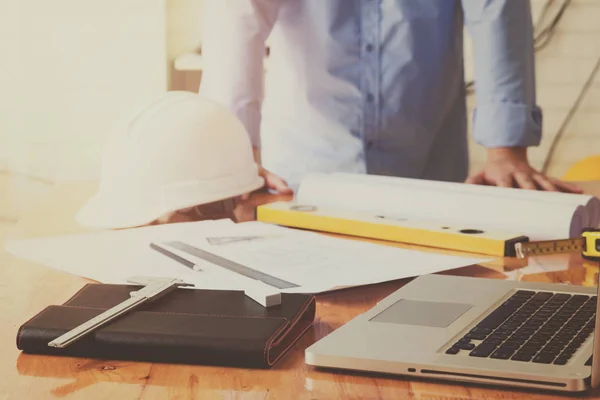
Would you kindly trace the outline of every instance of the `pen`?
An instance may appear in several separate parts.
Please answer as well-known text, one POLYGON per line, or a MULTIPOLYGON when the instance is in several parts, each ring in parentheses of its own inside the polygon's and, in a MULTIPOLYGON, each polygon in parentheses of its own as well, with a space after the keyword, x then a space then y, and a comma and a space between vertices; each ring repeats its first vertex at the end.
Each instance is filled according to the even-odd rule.
POLYGON ((185 259, 186 258, 181 257, 174 253, 154 243, 150 243, 150 247, 155 250, 168 257, 193 270, 196 271, 201 271, 199 266, 190 261, 185 259))

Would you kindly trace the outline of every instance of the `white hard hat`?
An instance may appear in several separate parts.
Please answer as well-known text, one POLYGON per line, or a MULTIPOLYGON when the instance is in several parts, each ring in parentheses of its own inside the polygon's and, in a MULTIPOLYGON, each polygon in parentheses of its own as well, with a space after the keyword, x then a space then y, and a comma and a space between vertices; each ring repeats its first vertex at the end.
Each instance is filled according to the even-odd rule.
POLYGON ((98 192, 84 205, 77 215, 77 221, 83 225, 104 228, 121 228, 145 225, 152 222, 166 214, 179 210, 234 197, 256 190, 264 185, 264 180, 259 176, 248 134, 241 122, 223 106, 206 99, 195 93, 184 91, 170 91, 142 107, 118 125, 109 139, 103 158, 101 180, 98 192))

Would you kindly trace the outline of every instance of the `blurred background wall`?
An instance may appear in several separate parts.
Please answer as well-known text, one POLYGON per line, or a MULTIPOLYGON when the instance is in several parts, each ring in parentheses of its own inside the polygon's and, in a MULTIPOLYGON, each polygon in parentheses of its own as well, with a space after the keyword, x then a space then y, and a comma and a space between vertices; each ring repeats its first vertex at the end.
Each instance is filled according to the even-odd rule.
MULTIPOLYGON (((106 0, 99 2, 72 0, 0 0, 0 49, 2 56, 0 71, 0 169, 48 182, 97 178, 104 139, 118 118, 149 97, 169 89, 196 91, 201 80, 201 56, 202 0, 106 0)), ((589 155, 600 153, 600 73, 596 71, 600 52, 600 0, 532 0, 538 40, 537 65, 538 98, 545 115, 543 143, 529 152, 535 166, 555 176, 561 176, 569 165, 589 155)), ((479 168, 485 159, 485 150, 471 142, 472 169, 479 168)), ((465 40, 465 55, 467 59, 467 82, 472 78, 468 34, 465 40)), ((471 110, 476 103, 476 96, 470 95, 467 101, 471 110)))
POLYGON ((97 175, 101 150, 108 132, 118 118, 142 100, 168 89, 165 18, 166 0, 112 0, 92 1, 70 0, 0 0, 0 49, 2 53, 0 71, 0 166, 13 172, 50 181, 59 180, 86 179, 97 175))
MULTIPOLYGON (((529 149, 530 159, 533 165, 551 175, 561 177, 572 164, 588 156, 600 154, 600 72, 597 67, 600 57, 600 0, 531 0, 534 22, 536 26, 536 70, 538 102, 544 113, 543 139, 539 147, 529 149)), ((485 150, 471 142, 471 168, 479 168, 485 160, 485 150)), ((476 102, 475 96, 470 95, 468 101, 471 111, 476 102)))

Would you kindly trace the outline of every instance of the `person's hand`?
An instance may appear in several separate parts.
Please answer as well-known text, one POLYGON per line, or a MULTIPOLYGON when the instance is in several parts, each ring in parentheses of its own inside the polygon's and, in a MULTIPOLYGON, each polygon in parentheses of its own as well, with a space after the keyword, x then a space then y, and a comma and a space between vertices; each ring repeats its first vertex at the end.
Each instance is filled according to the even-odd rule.
POLYGON ((282 178, 276 175, 265 169, 259 165, 259 175, 265 179, 265 187, 268 189, 274 190, 281 194, 291 194, 292 192, 291 188, 287 184, 282 178))
MULTIPOLYGON (((259 174, 265 181, 265 188, 268 189, 277 191, 280 194, 291 194, 292 192, 291 188, 287 184, 284 179, 274 174, 262 167, 260 157, 260 149, 253 147, 254 156, 255 160, 258 165, 258 170, 259 174)), ((247 200, 251 194, 244 194, 241 198, 243 200, 247 200)))
POLYGON ((472 175, 467 178, 466 183, 472 184, 489 185, 504 187, 514 187, 533 190, 555 191, 577 193, 582 193, 582 190, 577 186, 554 178, 548 177, 532 168, 527 159, 526 148, 493 148, 488 150, 488 159, 483 169, 472 175))

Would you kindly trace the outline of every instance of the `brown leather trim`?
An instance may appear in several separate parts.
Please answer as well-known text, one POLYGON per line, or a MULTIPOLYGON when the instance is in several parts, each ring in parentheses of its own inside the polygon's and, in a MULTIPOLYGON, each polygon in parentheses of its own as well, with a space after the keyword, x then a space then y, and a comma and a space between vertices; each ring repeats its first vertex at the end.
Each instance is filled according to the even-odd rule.
MULTIPOLYGON (((270 366, 274 364, 270 362, 269 354, 272 347, 271 344, 276 337, 284 330, 289 327, 290 324, 288 320, 286 323, 281 325, 273 334, 265 344, 263 355, 265 362, 270 366)), ((290 329, 286 330, 289 334, 290 330, 290 329)), ((281 335, 284 336, 286 335, 281 335)))
POLYGON ((276 357, 269 366, 271 366, 275 364, 278 360, 284 356, 291 347, 295 345, 298 340, 303 336, 305 332, 309 330, 313 324, 311 323, 307 324, 296 336, 293 341, 289 342, 291 343, 278 354, 280 355, 276 357))
MULTIPOLYGON (((280 334, 284 327, 283 326, 279 329, 270 337, 265 346, 265 361, 269 366, 273 366, 300 338, 308 329, 312 325, 313 321, 312 318, 310 322, 301 332, 299 332, 286 348, 279 352, 279 355, 272 360, 270 356, 271 349, 283 340, 288 335, 284 334, 278 337, 276 337, 280 334)), ((302 320, 305 315, 306 311, 316 300, 315 296, 310 296, 297 314, 297 318, 291 322, 291 324, 287 330, 287 334, 293 334, 294 327, 302 320)))

